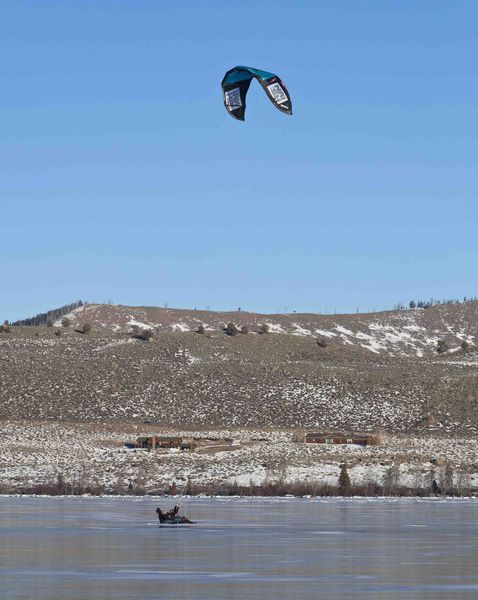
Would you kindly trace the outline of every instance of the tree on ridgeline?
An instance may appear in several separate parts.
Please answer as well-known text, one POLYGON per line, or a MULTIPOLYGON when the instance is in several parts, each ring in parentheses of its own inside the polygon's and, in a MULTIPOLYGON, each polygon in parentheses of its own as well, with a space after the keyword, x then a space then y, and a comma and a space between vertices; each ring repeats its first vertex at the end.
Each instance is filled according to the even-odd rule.
POLYGON ((50 320, 53 323, 78 308, 87 304, 81 300, 77 301, 49 311, 45 313, 40 313, 30 318, 19 320, 13 323, 14 325, 31 326, 46 326, 50 320))

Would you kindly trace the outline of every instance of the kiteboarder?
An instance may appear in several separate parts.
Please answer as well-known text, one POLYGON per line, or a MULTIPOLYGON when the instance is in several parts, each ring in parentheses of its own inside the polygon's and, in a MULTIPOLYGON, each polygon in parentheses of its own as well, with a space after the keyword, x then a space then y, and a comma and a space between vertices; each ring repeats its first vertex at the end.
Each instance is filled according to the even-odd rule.
POLYGON ((169 511, 163 513, 159 507, 155 510, 158 515, 158 518, 161 524, 167 523, 168 524, 183 524, 194 523, 186 517, 178 515, 180 507, 180 502, 178 501, 173 508, 169 511))

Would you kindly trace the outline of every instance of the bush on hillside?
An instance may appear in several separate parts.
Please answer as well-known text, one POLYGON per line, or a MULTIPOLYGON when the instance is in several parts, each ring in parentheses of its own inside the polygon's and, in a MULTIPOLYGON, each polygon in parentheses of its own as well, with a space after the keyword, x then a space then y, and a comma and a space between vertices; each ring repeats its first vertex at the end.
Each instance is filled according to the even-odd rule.
POLYGON ((241 330, 240 329, 241 334, 247 334, 249 333, 249 329, 248 325, 242 325, 241 330))
POLYGON ((154 336, 152 329, 142 329, 133 335, 134 338, 145 341, 150 341, 154 336))
POLYGON ((267 323, 263 323, 265 324, 260 325, 259 329, 259 333, 263 335, 266 334, 267 334, 270 332, 270 328, 268 324, 267 323))
POLYGON ((64 317, 61 322, 62 326, 65 328, 66 328, 70 327, 71 323, 70 319, 69 319, 66 317, 64 317))
POLYGON ((447 342, 444 340, 439 340, 437 344, 436 351, 440 354, 444 353, 449 350, 449 346, 447 342))
POLYGON ((230 336, 236 336, 239 332, 239 331, 236 325, 232 322, 229 322, 225 329, 225 333, 230 336))

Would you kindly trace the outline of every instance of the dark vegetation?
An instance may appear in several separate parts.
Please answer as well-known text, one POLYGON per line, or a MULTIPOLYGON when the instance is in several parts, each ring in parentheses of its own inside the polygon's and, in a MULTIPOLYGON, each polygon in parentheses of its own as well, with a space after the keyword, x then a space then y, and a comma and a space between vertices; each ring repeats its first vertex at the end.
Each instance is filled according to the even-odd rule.
POLYGON ((351 486, 351 481, 349 475, 348 476, 347 465, 342 463, 339 478, 339 487, 343 494, 345 494, 350 490, 351 486))
MULTIPOLYGON (((39 326, 43 325, 52 326, 54 322, 75 309, 87 304, 89 304, 85 301, 79 300, 46 312, 37 314, 32 317, 18 320, 11 324, 15 326, 39 326)), ((394 305, 393 310, 402 310, 420 308, 426 309, 434 306, 459 304, 477 301, 478 297, 465 297, 462 300, 458 299, 440 299, 431 298, 427 300, 420 299, 418 300, 411 299, 407 306, 400 302, 394 305)), ((266 323, 260 327, 260 333, 268 333, 269 329, 266 323)), ((197 333, 204 333, 199 331, 200 325, 197 333)), ((241 312, 241 307, 237 310, 241 312)), ((293 314, 297 313, 294 309, 293 314)), ((111 304, 110 300, 107 304, 111 304)))
POLYGON ((143 329, 137 326, 133 326, 132 329, 132 335, 134 339, 136 339, 144 341, 149 341, 154 337, 154 333, 152 329, 148 328, 143 329))
POLYGON ((260 484, 239 485, 235 483, 229 484, 197 484, 189 482, 181 489, 174 483, 148 493, 141 481, 130 480, 128 484, 121 481, 111 488, 97 482, 87 482, 83 481, 67 482, 60 472, 54 480, 34 485, 11 488, 7 486, 0 486, 0 493, 32 494, 41 495, 131 495, 135 496, 158 495, 176 495, 180 493, 193 496, 199 495, 222 496, 245 496, 268 497, 275 496, 350 497, 354 496, 365 497, 466 497, 477 495, 478 491, 466 484, 454 486, 448 473, 448 483, 440 486, 433 478, 429 485, 412 487, 404 486, 386 479, 381 483, 371 481, 357 486, 349 481, 349 485, 333 485, 317 481, 275 482, 260 484))
POLYGON ((232 322, 229 322, 224 330, 225 334, 231 336, 236 336, 239 332, 239 330, 236 325, 232 322))
MULTIPOLYGON (((469 298, 465 296, 463 300, 457 299, 442 299, 442 300, 431 298, 428 300, 410 300, 408 307, 409 309, 421 308, 425 309, 429 308, 433 306, 442 305, 446 305, 459 304, 469 302, 477 301, 478 299, 477 297, 471 297, 469 298)), ((403 303, 398 303, 394 306, 394 310, 404 310, 407 308, 403 303)))
POLYGON ((447 342, 444 340, 439 340, 437 344, 437 349, 436 347, 437 353, 441 354, 444 353, 449 350, 449 346, 447 342))
POLYGON ((36 326, 45 325, 52 326, 54 322, 73 310, 87 304, 81 300, 77 301, 49 311, 45 313, 41 313, 29 318, 14 322, 13 325, 18 326, 36 326))

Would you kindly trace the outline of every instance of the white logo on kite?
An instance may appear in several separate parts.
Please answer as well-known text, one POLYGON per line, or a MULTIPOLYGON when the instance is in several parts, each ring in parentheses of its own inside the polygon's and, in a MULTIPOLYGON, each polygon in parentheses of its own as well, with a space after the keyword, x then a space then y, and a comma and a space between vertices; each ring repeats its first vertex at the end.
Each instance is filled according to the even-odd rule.
POLYGON ((274 100, 277 104, 282 104, 288 101, 287 95, 285 93, 283 89, 280 85, 279 83, 275 83, 268 86, 266 86, 274 100))
POLYGON ((242 104, 240 92, 240 88, 235 88, 225 92, 225 103, 229 110, 234 110, 240 108, 242 104))

